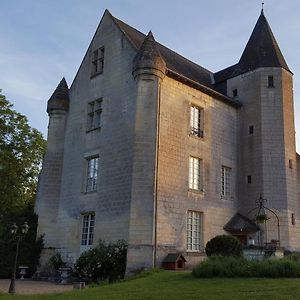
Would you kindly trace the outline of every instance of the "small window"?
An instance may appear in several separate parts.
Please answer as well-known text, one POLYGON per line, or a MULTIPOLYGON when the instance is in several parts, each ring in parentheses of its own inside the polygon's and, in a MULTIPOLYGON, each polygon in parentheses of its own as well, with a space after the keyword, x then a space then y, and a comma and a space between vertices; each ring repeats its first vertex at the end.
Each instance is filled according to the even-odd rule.
POLYGON ((81 246, 89 246, 93 245, 94 233, 95 215, 96 214, 93 213, 89 214, 83 215, 83 222, 81 240, 81 246))
POLYGON ((203 222, 203 213, 196 211, 188 211, 187 214, 187 250, 192 251, 200 251, 202 242, 203 222))
POLYGON ((203 133, 203 109, 200 108, 195 106, 191 106, 190 111, 190 133, 191 135, 203 138, 204 134, 203 133))
POLYGON ((87 131, 96 130, 94 129, 100 128, 101 124, 102 103, 102 98, 101 98, 94 101, 88 103, 88 110, 87 127, 87 131))
POLYGON ((247 177, 247 184, 252 184, 252 177, 253 176, 249 175, 247 177))
POLYGON ((199 191, 203 190, 202 189, 201 185, 202 161, 201 159, 193 157, 190 157, 189 160, 189 189, 199 191))
POLYGON ((249 127, 249 135, 253 135, 254 133, 254 127, 255 126, 251 125, 249 127))
POLYGON ((92 76, 95 75, 103 73, 104 65, 104 47, 101 47, 93 52, 92 65, 92 76))
POLYGON ((290 158, 289 160, 289 168, 292 169, 293 169, 293 162, 290 158))
POLYGON ((87 161, 87 167, 86 186, 86 192, 92 192, 97 191, 97 185, 98 173, 99 161, 99 157, 95 157, 91 158, 88 158, 87 161))
POLYGON ((295 225, 295 214, 293 213, 291 213, 291 221, 292 225, 295 225))
POLYGON ((226 197, 230 196, 231 192, 231 168, 230 168, 223 166, 222 165, 221 172, 221 195, 225 197, 226 197))
POLYGON ((233 89, 232 91, 233 95, 233 97, 237 97, 238 95, 238 90, 237 89, 233 89))
POLYGON ((271 74, 269 77, 268 75, 268 88, 273 88, 274 86, 274 78, 271 74))

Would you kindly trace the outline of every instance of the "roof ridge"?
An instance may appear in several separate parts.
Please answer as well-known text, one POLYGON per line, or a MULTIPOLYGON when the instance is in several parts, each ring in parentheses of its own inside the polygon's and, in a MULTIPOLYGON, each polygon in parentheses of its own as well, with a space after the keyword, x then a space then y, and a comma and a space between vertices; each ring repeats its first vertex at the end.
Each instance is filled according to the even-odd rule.
MULTIPOLYGON (((170 51, 179 56, 188 62, 193 64, 198 67, 199 67, 208 72, 211 74, 213 74, 213 72, 191 60, 187 58, 181 54, 173 50, 157 41, 156 42, 159 46, 164 48, 169 51, 170 51)), ((119 26, 118 22, 120 22, 134 30, 143 35, 144 35, 144 37, 148 36, 134 27, 119 19, 112 15, 112 17, 116 22, 116 23, 121 30, 128 38, 135 47, 137 50, 138 48, 138 46, 133 42, 125 31, 119 26)))

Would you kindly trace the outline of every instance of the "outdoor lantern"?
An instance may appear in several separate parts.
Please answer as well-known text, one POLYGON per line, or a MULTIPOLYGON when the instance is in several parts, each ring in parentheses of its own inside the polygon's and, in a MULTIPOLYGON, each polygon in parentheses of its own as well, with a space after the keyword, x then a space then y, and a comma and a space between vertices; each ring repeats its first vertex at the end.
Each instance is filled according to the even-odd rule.
POLYGON ((11 227, 11 234, 15 235, 17 233, 18 227, 15 222, 11 227))
POLYGON ((28 223, 26 222, 25 221, 21 228, 22 235, 23 234, 27 234, 27 233, 29 229, 28 223))

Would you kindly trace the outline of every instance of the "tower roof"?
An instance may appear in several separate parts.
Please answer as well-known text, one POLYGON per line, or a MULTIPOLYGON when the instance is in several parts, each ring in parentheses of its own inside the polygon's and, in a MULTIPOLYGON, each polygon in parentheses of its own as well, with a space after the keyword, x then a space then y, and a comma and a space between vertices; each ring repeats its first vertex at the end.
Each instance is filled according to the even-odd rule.
POLYGON ((155 40, 151 31, 150 30, 147 36, 146 36, 135 57, 133 63, 133 72, 139 69, 155 69, 160 71, 165 74, 166 70, 166 64, 161 55, 158 48, 155 40))
POLYGON ((239 64, 245 69, 247 68, 251 70, 261 67, 280 67, 285 69, 290 72, 291 72, 283 56, 276 40, 265 16, 263 10, 262 11, 256 24, 248 42, 240 59, 239 64))
POLYGON ((47 110, 48 114, 51 110, 63 110, 68 111, 69 105, 69 89, 66 81, 64 77, 62 79, 48 101, 47 110))
POLYGON ((262 9, 261 13, 250 37, 248 41, 240 59, 238 63, 230 67, 220 71, 214 74, 216 82, 220 82, 227 79, 234 77, 252 70, 262 67, 280 67, 292 73, 289 68, 284 58, 267 20, 262 9))

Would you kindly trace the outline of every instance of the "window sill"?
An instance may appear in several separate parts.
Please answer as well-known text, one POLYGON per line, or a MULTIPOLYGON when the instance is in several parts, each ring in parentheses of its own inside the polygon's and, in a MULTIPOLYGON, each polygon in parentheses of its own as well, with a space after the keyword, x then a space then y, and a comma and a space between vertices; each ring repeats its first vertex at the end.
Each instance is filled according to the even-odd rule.
POLYGON ((221 196, 221 200, 224 201, 233 201, 234 199, 234 197, 230 196, 221 196))
POLYGON ((197 190, 195 189, 190 189, 189 187, 188 192, 191 192, 197 194, 203 194, 204 193, 204 189, 197 190))
POLYGON ((204 134, 200 135, 200 136, 195 134, 189 133, 189 136, 196 139, 204 140, 204 134))
POLYGON ((186 256, 201 256, 206 255, 205 251, 201 250, 186 250, 186 256))
POLYGON ((92 194, 97 193, 97 190, 92 190, 94 191, 83 191, 82 194, 92 194))
POLYGON ((101 126, 98 127, 97 127, 90 129, 86 130, 86 134, 87 133, 94 131, 102 129, 101 128, 101 126))
POLYGON ((91 74, 90 79, 91 79, 98 76, 99 75, 103 74, 103 71, 99 72, 98 72, 91 74))

